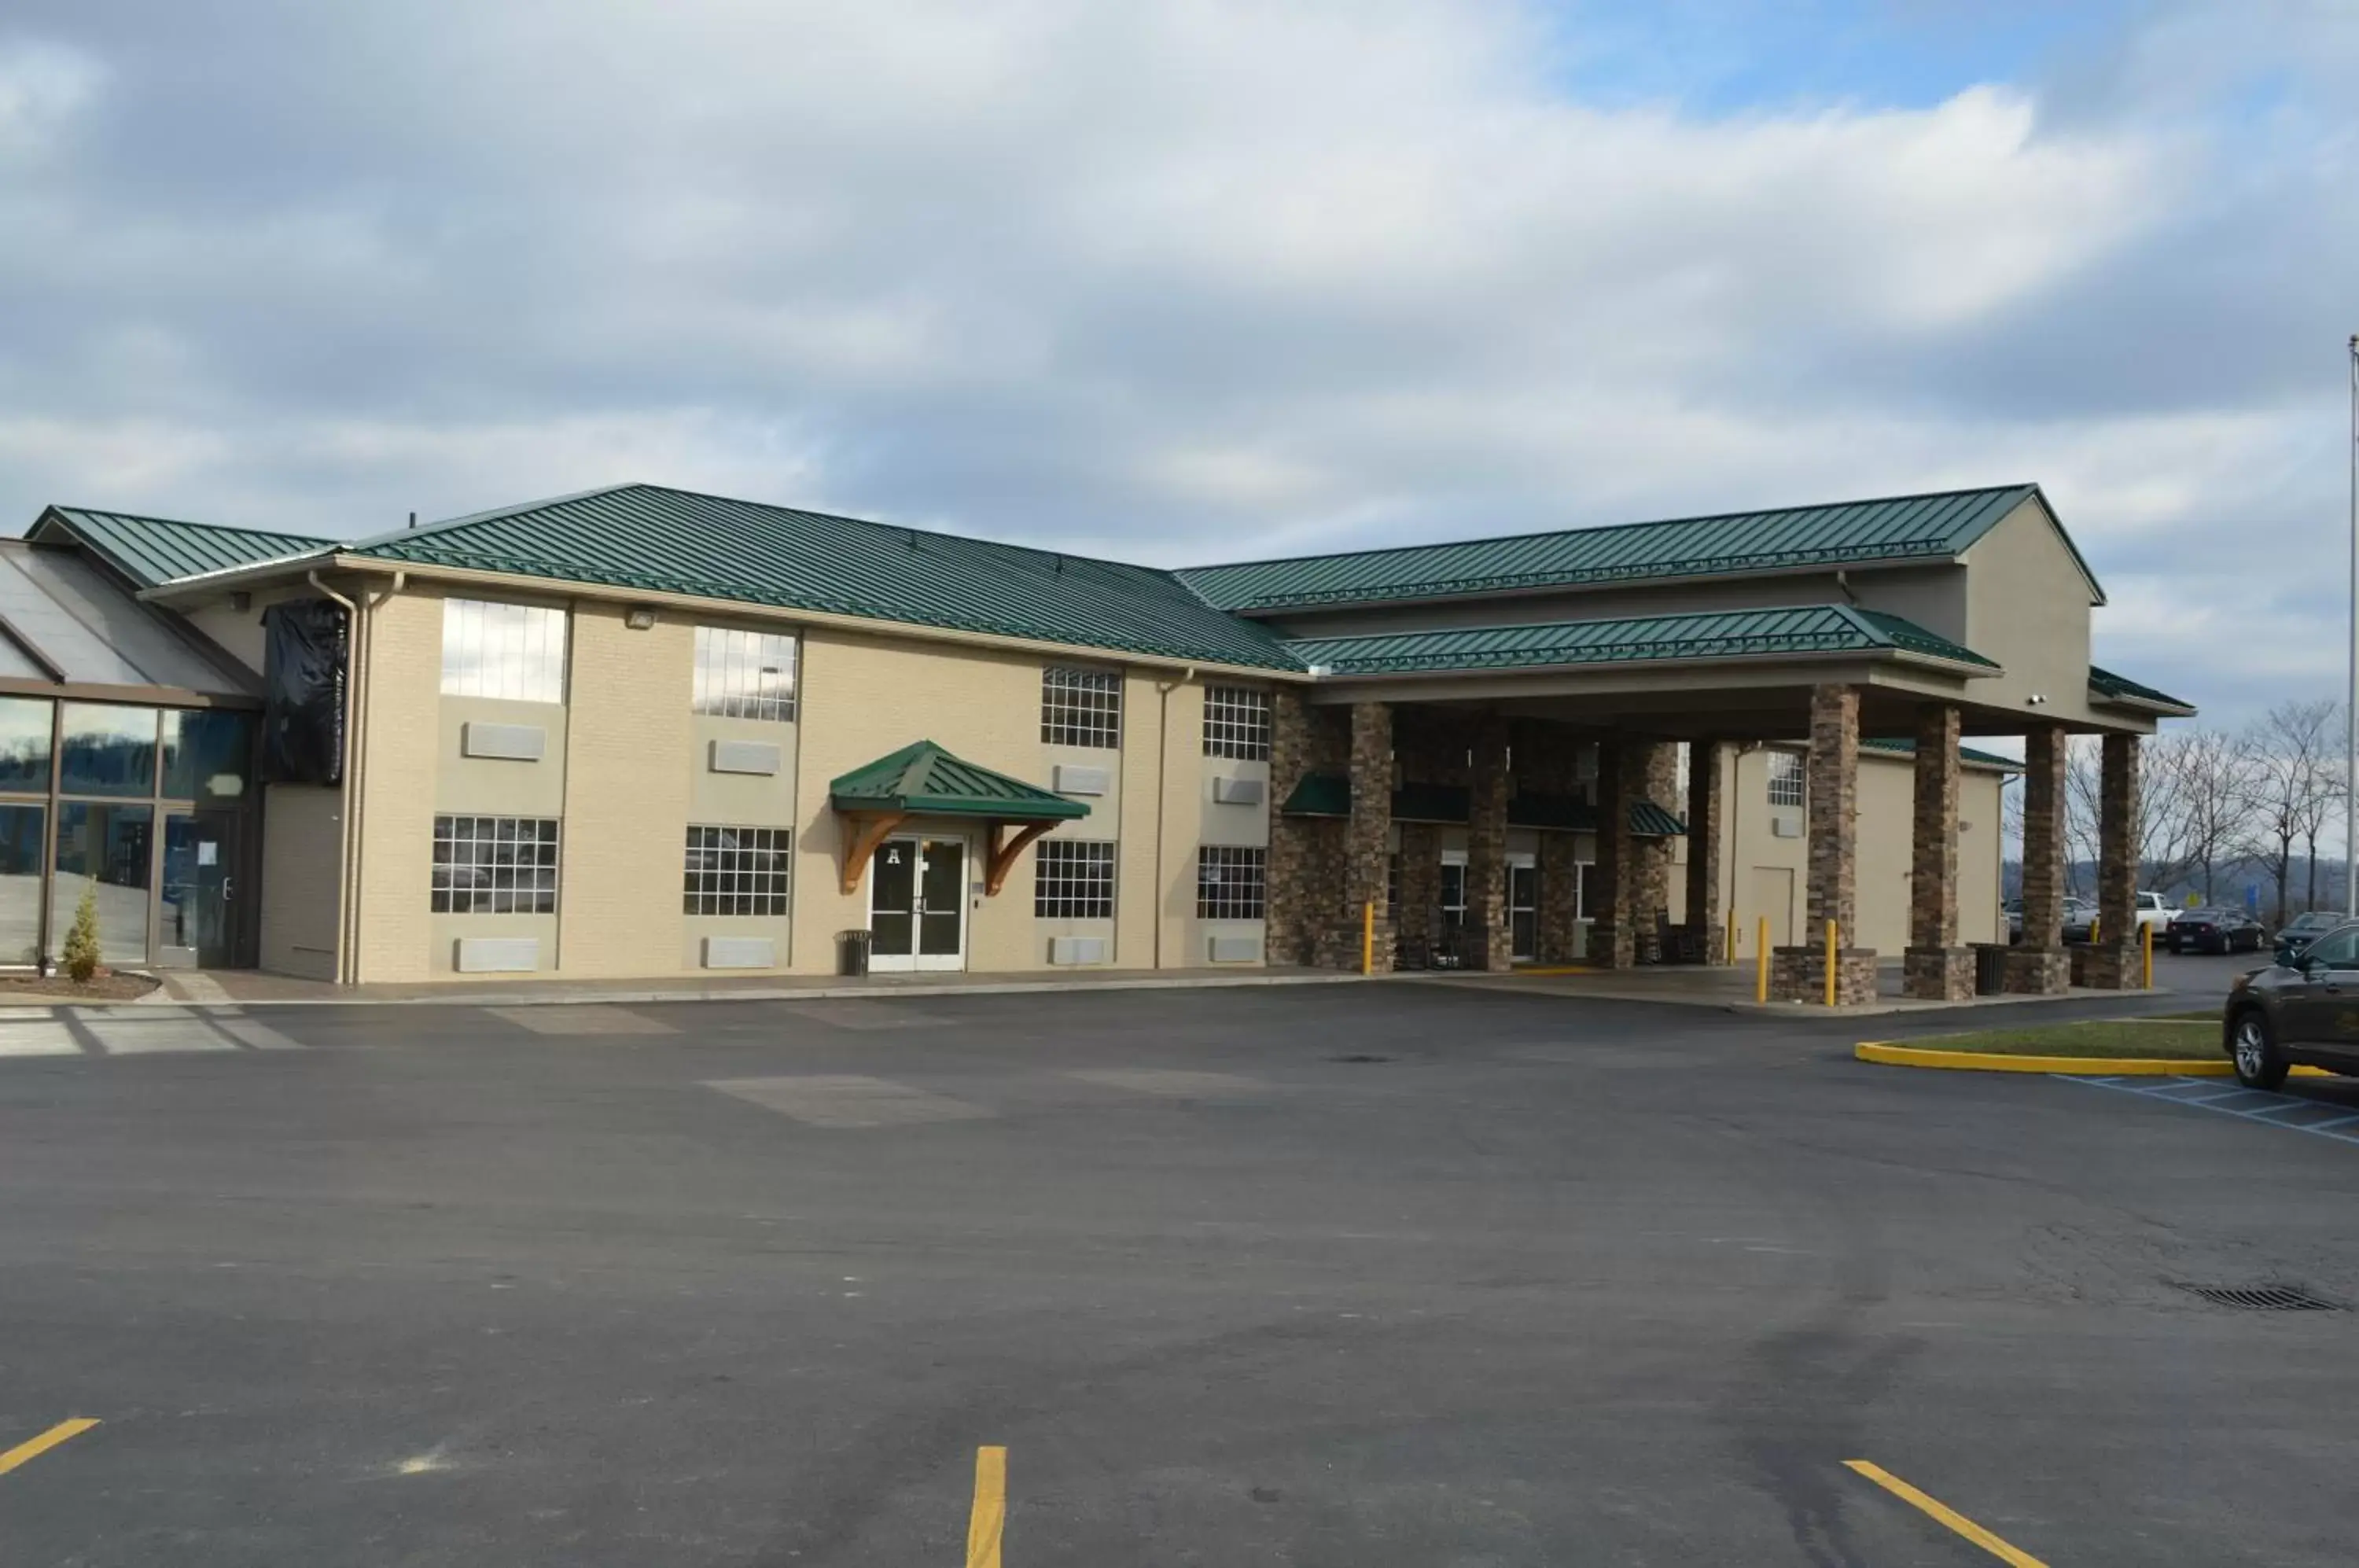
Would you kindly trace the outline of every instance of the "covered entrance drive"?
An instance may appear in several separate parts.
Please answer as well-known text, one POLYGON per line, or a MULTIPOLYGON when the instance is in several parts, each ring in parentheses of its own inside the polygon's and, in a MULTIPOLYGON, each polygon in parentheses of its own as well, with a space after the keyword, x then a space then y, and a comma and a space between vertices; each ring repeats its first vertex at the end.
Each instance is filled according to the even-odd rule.
POLYGON ((867 877, 871 968, 886 972, 962 970, 967 964, 969 915, 984 898, 997 896, 1022 851, 1058 823, 1088 816, 1087 805, 957 757, 931 741, 920 741, 831 781, 831 806, 845 822, 840 890, 853 895, 867 877))

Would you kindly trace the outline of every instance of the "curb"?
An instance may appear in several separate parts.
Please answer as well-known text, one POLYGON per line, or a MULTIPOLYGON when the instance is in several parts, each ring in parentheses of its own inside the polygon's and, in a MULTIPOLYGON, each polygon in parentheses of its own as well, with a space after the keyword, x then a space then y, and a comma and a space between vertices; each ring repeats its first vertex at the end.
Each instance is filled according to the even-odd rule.
POLYGON ((1150 990, 1225 989, 1353 984, 1366 978, 1356 974, 1277 975, 1243 973, 1233 975, 1193 975, 1079 983, 1050 981, 980 981, 923 985, 835 985, 751 987, 738 990, 648 989, 567 995, 553 982, 548 989, 386 997, 340 996, 194 1000, 169 997, 161 986, 137 1000, 114 1003, 78 1001, 25 1002, 26 1007, 164 1007, 196 1012, 238 1012, 257 1008, 304 1007, 527 1007, 602 1004, 635 1006, 739 1002, 789 1002, 850 1000, 917 1001, 933 997, 1051 994, 1080 995, 1150 990))
MULTIPOLYGON (((2234 1075, 2234 1065, 2225 1059, 2098 1058, 1994 1053, 1907 1046, 1891 1042, 1867 1041, 1855 1044, 1854 1054, 1859 1060, 1880 1064, 1930 1069, 2093 1076, 2157 1076, 2225 1077, 2234 1075)), ((2334 1076, 2320 1069, 2297 1065, 2290 1070, 2291 1076, 2334 1076)))

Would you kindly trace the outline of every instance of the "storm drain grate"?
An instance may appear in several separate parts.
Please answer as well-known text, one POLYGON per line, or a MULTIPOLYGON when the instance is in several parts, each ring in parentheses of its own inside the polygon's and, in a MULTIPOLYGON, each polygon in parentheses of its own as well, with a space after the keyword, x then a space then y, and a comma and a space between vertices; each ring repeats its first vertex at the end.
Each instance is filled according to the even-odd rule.
POLYGON ((2216 1305, 2250 1310, 2278 1311, 2342 1311, 2341 1303, 2316 1295, 2299 1286, 2232 1286, 2182 1284, 2178 1287, 2216 1305))
POLYGON ((1389 1062, 1392 1059, 1386 1056, 1364 1053, 1353 1053, 1332 1056, 1327 1059, 1331 1062, 1350 1064, 1370 1064, 1389 1062))

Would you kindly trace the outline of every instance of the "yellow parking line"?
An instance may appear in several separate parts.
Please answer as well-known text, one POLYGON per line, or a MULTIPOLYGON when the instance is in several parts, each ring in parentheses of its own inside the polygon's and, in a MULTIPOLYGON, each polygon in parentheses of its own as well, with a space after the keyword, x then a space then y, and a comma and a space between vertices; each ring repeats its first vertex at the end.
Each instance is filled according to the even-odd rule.
POLYGON ((2047 1568, 2047 1564, 2017 1549, 1908 1483, 1865 1460, 1848 1460, 1844 1465, 2015 1568, 2047 1568))
POLYGON ((983 1446, 977 1450, 973 1507, 971 1513, 966 1558, 967 1568, 1001 1568, 1001 1545, 1005 1517, 1005 1502, 1006 1450, 1000 1446, 983 1446))
POLYGON ((74 1418, 60 1422, 40 1434, 0 1454, 0 1475, 7 1473, 100 1423, 96 1419, 74 1418))

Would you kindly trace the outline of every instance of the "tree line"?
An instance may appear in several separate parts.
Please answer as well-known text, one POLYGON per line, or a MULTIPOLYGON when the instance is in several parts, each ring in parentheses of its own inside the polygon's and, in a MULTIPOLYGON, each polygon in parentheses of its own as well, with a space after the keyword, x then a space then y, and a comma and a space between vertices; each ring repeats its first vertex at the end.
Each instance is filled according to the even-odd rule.
MULTIPOLYGON (((2139 809, 2136 830, 2142 887, 2169 892, 2194 891, 2207 903, 2216 902, 2223 884, 2260 877, 2272 891, 2275 923, 2327 901, 2340 908, 2343 894, 2340 863, 2321 865, 2318 852, 2321 837, 2339 828, 2347 788, 2343 707, 2332 700, 2282 702, 2240 731, 2170 728, 2143 746, 2139 809)), ((2072 891, 2092 898, 2100 842, 2101 740, 2079 735, 2069 742, 2065 827, 2072 891)), ((2009 807, 2019 843, 2020 790, 2009 790, 2009 807)))

